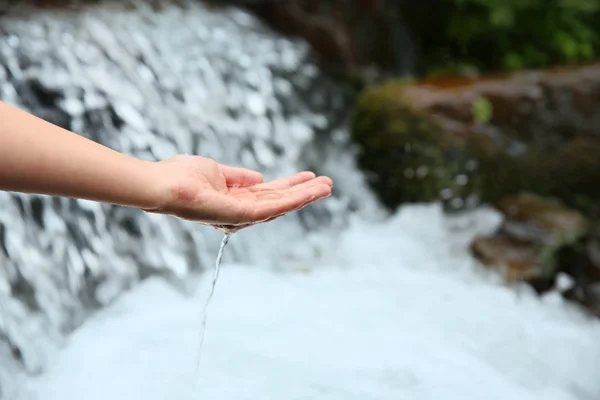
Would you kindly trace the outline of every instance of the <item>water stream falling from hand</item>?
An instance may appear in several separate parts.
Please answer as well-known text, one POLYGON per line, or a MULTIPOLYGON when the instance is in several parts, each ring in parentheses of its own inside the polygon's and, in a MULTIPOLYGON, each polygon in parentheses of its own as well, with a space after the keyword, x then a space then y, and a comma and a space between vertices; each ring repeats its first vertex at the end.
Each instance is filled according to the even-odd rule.
POLYGON ((202 353, 203 344, 205 335, 208 312, 208 307, 212 299, 214 293, 220 270, 220 266, 225 247, 229 241, 231 233, 225 233, 220 246, 217 256, 215 264, 214 272, 211 289, 209 295, 205 304, 203 308, 202 314, 202 318, 200 340, 197 359, 196 368, 195 378, 196 385, 198 381, 198 372, 200 364, 202 353))

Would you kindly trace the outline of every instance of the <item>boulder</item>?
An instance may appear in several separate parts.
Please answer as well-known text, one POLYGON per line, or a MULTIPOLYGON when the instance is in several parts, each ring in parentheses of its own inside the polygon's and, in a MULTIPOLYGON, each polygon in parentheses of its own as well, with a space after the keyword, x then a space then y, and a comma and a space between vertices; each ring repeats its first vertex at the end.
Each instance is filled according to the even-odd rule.
POLYGON ((518 239, 533 242, 543 246, 556 247, 573 243, 588 233, 589 224, 585 217, 578 211, 565 207, 559 202, 541 197, 528 193, 521 193, 514 196, 507 196, 498 201, 498 208, 506 218, 502 227, 503 231, 518 239))
POLYGON ((504 197, 500 200, 498 208, 504 215, 505 219, 499 229, 494 235, 475 238, 471 247, 474 254, 487 265, 502 270, 507 281, 553 278, 559 269, 558 260, 558 252, 564 248, 573 245, 588 234, 588 222, 580 212, 565 207, 556 201, 550 200, 528 193, 521 193, 517 195, 504 197))
POLYGON ((471 249, 474 255, 483 262, 484 265, 497 270, 501 272, 506 282, 514 282, 538 278, 544 275, 544 271, 543 248, 512 237, 501 233, 488 237, 479 237, 475 238, 471 245, 471 249))
POLYGON ((540 293, 553 289, 560 289, 565 297, 583 305, 600 317, 600 222, 586 219, 581 212, 571 209, 556 201, 528 193, 521 193, 517 195, 504 197, 498 203, 499 210, 504 214, 505 219, 497 231, 492 235, 476 237, 471 245, 471 251, 484 265, 501 273, 507 283, 520 282, 528 282, 540 293), (562 290, 556 280, 560 273, 569 277, 570 284, 568 288, 562 290))
POLYGON ((358 162, 370 176, 371 185, 388 207, 393 208, 405 202, 437 200, 449 196, 457 207, 469 204, 468 199, 495 202, 504 195, 527 191, 554 197, 591 215, 600 216, 600 71, 600 65, 595 65, 474 78, 444 78, 412 82, 407 80, 390 82, 367 89, 359 98, 352 120, 352 136, 358 146, 358 162))

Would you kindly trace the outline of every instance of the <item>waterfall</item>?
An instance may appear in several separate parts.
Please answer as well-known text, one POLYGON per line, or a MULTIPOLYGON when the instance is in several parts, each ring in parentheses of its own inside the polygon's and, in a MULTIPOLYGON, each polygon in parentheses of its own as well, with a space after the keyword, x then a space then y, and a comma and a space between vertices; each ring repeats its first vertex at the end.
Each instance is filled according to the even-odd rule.
MULTIPOLYGON (((305 169, 332 176, 337 186, 331 199, 273 222, 235 235, 225 258, 278 268, 293 268, 311 261, 328 242, 310 239, 322 231, 336 231, 345 225, 350 214, 358 212, 375 218, 382 214, 354 165, 352 149, 345 126, 352 95, 319 72, 305 42, 278 37, 245 12, 234 9, 211 10, 192 0, 166 3, 157 8, 142 4, 130 8, 128 3, 101 1, 75 10, 34 9, 24 2, 11 8, 0 25, 0 99, 117 150, 148 160, 164 159, 179 153, 199 154, 224 163, 261 170, 269 180, 305 169), (274 243, 273 236, 286 245, 274 243)), ((0 192, 0 398, 7 398, 11 385, 28 374, 43 372, 49 356, 64 343, 64 339, 93 311, 105 306, 147 276, 160 274, 184 291, 194 274, 212 266, 221 235, 216 231, 167 216, 146 214, 138 210, 85 201, 0 192)))

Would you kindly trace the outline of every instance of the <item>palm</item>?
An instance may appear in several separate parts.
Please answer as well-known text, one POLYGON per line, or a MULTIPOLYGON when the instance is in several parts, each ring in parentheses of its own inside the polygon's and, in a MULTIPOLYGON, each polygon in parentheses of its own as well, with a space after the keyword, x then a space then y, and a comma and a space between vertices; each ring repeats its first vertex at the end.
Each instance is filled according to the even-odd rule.
POLYGON ((241 168, 229 167, 202 157, 187 156, 172 161, 173 174, 179 177, 178 195, 180 200, 172 213, 180 217, 213 226, 226 231, 235 231, 256 223, 268 221, 295 210, 321 198, 330 195, 332 183, 328 177, 316 177, 312 172, 303 172, 264 184, 261 173, 241 168))

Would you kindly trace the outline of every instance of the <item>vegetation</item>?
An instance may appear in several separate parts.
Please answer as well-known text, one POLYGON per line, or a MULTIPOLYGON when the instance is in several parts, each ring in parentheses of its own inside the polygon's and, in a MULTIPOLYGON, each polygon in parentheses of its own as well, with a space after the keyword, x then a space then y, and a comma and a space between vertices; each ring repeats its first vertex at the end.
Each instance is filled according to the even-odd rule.
POLYGON ((440 6, 437 21, 443 25, 442 31, 435 29, 436 35, 426 32, 433 27, 412 27, 417 30, 416 35, 421 41, 424 68, 430 74, 466 73, 491 70, 504 71, 545 67, 556 65, 585 63, 600 58, 600 0, 439 0, 440 6))

